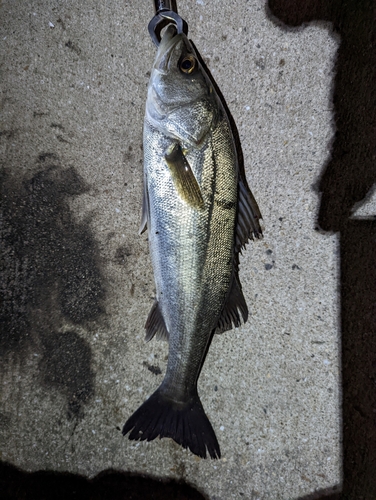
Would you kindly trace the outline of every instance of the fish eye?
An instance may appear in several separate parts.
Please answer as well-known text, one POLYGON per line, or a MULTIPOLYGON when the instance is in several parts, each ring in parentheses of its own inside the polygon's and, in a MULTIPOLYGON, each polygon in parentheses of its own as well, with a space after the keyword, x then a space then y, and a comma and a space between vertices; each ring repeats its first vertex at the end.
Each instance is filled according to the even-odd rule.
POLYGON ((193 72, 196 67, 197 62, 195 58, 191 55, 187 55, 181 60, 179 64, 180 70, 184 73, 189 74, 193 72))

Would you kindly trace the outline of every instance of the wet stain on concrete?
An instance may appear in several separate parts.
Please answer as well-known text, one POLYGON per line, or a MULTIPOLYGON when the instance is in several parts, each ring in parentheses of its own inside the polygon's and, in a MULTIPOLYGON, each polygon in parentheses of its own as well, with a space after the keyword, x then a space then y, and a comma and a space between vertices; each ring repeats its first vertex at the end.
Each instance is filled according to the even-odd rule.
MULTIPOLYGON (((4 359, 9 355, 22 360, 29 356, 31 348, 41 355, 39 381, 52 390, 58 390, 66 394, 68 406, 67 416, 81 416, 81 408, 94 393, 94 376, 91 366, 91 351, 89 346, 74 330, 74 324, 87 328, 105 312, 103 304, 105 292, 99 262, 97 245, 91 230, 89 221, 76 222, 68 203, 69 198, 86 192, 89 188, 73 167, 65 169, 58 165, 51 165, 43 168, 30 178, 22 180, 6 171, 2 172, 2 233, 3 251, 0 293, 3 305, 1 312, 0 356, 4 359), (72 324, 70 331, 63 333, 58 332, 67 322, 72 324)), ((58 159, 53 153, 40 153, 39 160, 42 164, 58 159)))
POLYGON ((10 139, 11 139, 15 136, 16 132, 15 130, 4 130, 0 131, 0 137, 3 137, 9 140, 10 139))
POLYGON ((62 135, 57 135, 56 138, 59 142, 69 144, 69 141, 68 141, 61 136, 62 135))
POLYGON ((144 360, 143 364, 147 369, 155 375, 158 375, 162 373, 162 372, 159 366, 157 365, 152 365, 145 361, 144 360))
POLYGON ((33 117, 36 118, 45 116, 49 115, 49 112, 40 112, 34 111, 33 113, 33 117))
POLYGON ((58 23, 60 24, 62 29, 65 30, 66 28, 64 21, 60 18, 57 20, 57 24, 58 23))
POLYGON ((0 411, 0 433, 4 433, 9 431, 9 429, 11 426, 12 419, 12 415, 9 414, 5 412, 0 411))
POLYGON ((52 128, 58 129, 64 132, 65 130, 64 126, 58 123, 51 123, 50 126, 52 128))
POLYGON ((123 245, 118 247, 115 253, 114 260, 115 263, 119 265, 126 265, 128 259, 132 254, 132 249, 130 248, 126 245, 123 245))
POLYGON ((47 161, 47 160, 52 162, 57 161, 57 162, 59 161, 57 155, 53 154, 55 153, 47 152, 43 152, 39 154, 38 159, 41 162, 47 161))
POLYGON ((81 50, 75 43, 70 40, 68 40, 65 44, 66 47, 73 51, 78 55, 82 54, 81 53, 81 50))
POLYGON ((82 405, 88 401, 94 394, 94 374, 91 367, 91 350, 86 341, 73 331, 69 331, 62 334, 57 332, 49 332, 43 339, 43 356, 40 365, 40 370, 41 382, 47 386, 56 389, 65 393, 68 401, 68 418, 80 416, 82 409, 82 405))

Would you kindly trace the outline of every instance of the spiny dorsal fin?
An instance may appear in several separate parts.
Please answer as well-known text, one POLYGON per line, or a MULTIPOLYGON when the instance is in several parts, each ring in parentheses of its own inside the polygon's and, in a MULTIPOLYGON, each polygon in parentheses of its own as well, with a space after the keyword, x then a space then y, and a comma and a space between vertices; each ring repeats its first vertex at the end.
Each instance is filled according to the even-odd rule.
POLYGON ((156 335, 157 340, 169 340, 169 334, 166 327, 164 319, 160 310, 158 301, 156 299, 147 318, 145 326, 146 332, 145 341, 148 342, 156 335))
POLYGON ((172 179, 177 192, 184 201, 193 207, 199 209, 204 208, 204 203, 200 188, 192 170, 183 152, 179 143, 173 143, 168 149, 165 155, 166 162, 170 170, 172 179))
POLYGON ((241 321, 239 313, 240 312, 245 324, 248 318, 248 310, 243 293, 241 289, 241 286, 234 271, 231 288, 230 289, 224 306, 222 310, 221 315, 214 333, 222 333, 231 329, 234 327, 238 327, 241 325, 241 321))
POLYGON ((262 217, 256 201, 252 193, 245 182, 240 177, 239 181, 238 208, 236 235, 236 241, 235 248, 237 253, 245 246, 249 239, 262 238, 262 230, 260 226, 259 221, 262 217))

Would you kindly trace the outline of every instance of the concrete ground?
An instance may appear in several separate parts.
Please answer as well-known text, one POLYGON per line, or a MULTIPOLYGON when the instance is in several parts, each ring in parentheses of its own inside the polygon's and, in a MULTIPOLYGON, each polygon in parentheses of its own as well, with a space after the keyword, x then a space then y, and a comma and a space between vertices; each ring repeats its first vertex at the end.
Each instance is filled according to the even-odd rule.
POLYGON ((154 300, 154 283, 146 235, 138 237, 142 192, 142 127, 147 84, 155 52, 146 27, 153 14, 153 2, 3 1, 1 8, 2 93, 1 144, 3 170, 6 323, 1 342, 1 459, 28 471, 43 469, 74 472, 91 477, 106 469, 136 472, 160 478, 177 478, 194 486, 209 499, 294 499, 341 484, 338 270, 338 236, 317 231, 316 224, 319 200, 316 184, 329 155, 333 135, 331 90, 335 57, 340 41, 328 23, 317 22, 295 29, 284 28, 269 17, 264 3, 259 1, 178 1, 179 13, 188 23, 191 36, 222 92, 236 122, 242 144, 248 181, 263 214, 264 240, 249 244, 242 258, 240 276, 251 315, 246 326, 214 338, 199 383, 199 393, 223 451, 221 460, 201 460, 167 439, 141 444, 122 437, 120 430, 128 417, 161 382, 166 365, 167 345, 154 341, 145 345, 143 325, 154 300))

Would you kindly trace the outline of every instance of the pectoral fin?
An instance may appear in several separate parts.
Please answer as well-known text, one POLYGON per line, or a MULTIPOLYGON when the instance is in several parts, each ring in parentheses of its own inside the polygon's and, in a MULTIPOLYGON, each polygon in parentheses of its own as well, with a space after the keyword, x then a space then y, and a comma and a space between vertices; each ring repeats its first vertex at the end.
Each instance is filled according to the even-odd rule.
POLYGON ((141 223, 139 229, 139 235, 141 235, 147 228, 147 224, 149 212, 149 205, 147 187, 146 179, 144 179, 143 197, 142 210, 141 223))
POLYGON ((169 340, 169 333, 167 329, 157 300, 155 300, 146 322, 145 326, 146 332, 145 341, 149 342, 155 335, 158 340, 169 340))
POLYGON ((195 208, 200 209, 204 207, 204 203, 200 188, 192 170, 181 148, 180 144, 175 143, 166 151, 165 158, 166 162, 170 170, 172 179, 175 187, 178 193, 183 200, 191 206, 195 208))

